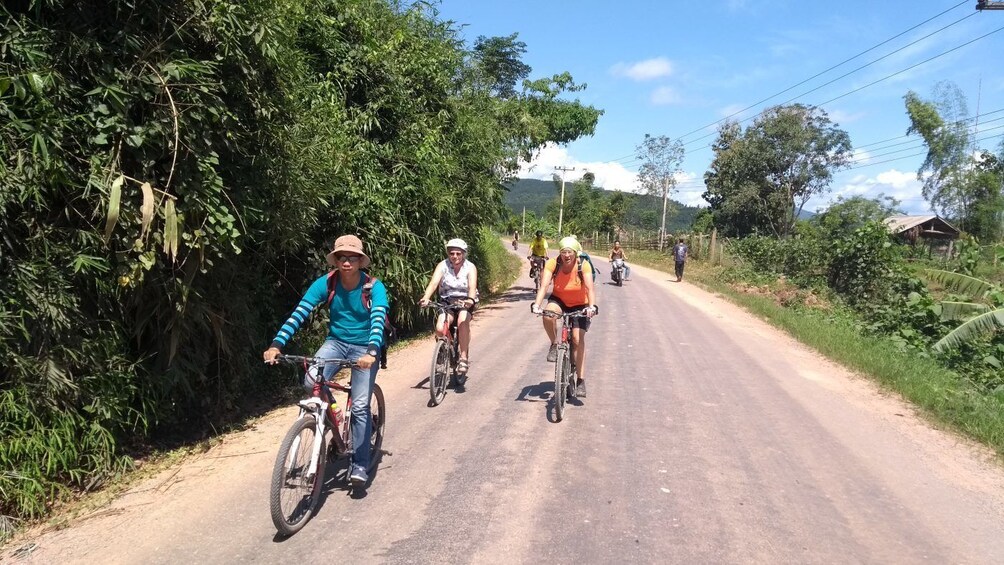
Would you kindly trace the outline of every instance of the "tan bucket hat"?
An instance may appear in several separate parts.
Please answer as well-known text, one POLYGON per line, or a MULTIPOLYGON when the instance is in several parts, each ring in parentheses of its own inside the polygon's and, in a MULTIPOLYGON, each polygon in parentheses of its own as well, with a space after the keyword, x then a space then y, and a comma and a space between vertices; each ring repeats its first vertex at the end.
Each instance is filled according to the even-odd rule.
POLYGON ((335 255, 345 252, 357 254, 361 256, 359 267, 361 269, 367 268, 370 263, 370 258, 364 253, 362 241, 357 237, 353 235, 346 235, 336 238, 333 249, 327 256, 327 261, 329 265, 336 266, 335 255))

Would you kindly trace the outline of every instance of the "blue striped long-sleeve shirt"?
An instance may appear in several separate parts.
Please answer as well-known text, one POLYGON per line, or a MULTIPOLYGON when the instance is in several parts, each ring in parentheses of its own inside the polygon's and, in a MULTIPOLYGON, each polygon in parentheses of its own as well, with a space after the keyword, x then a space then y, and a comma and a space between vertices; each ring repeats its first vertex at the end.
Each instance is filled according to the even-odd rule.
MULTIPOLYGON (((340 278, 335 287, 335 294, 329 307, 329 325, 327 339, 334 339, 355 345, 373 345, 380 349, 384 344, 384 331, 389 310, 389 301, 386 289, 381 281, 374 279, 371 291, 371 308, 367 309, 363 303, 362 296, 366 275, 362 275, 356 288, 350 290, 343 288, 340 278)), ((280 329, 273 341, 272 346, 281 349, 292 337, 318 304, 322 304, 327 300, 328 292, 327 284, 328 275, 323 275, 312 283, 293 312, 280 329)))

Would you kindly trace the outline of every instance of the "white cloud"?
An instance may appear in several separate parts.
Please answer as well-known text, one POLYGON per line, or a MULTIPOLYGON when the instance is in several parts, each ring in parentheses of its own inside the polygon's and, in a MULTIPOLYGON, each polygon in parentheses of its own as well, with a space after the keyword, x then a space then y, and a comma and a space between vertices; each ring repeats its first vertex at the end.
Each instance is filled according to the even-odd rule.
POLYGON ((829 119, 834 123, 840 126, 859 121, 867 115, 863 112, 852 113, 840 110, 833 110, 827 112, 829 119))
POLYGON ((673 71, 672 65, 670 61, 664 57, 658 57, 633 63, 618 63, 611 68, 611 72, 617 76, 624 76, 636 81, 643 81, 670 76, 673 71))
POLYGON ((553 174, 561 172, 555 170, 554 166, 575 167, 575 171, 570 171, 565 174, 566 182, 580 179, 587 172, 591 172, 595 177, 595 184, 609 190, 619 190, 631 192, 637 192, 639 188, 636 172, 630 171, 618 162, 586 162, 578 160, 568 154, 567 148, 547 143, 532 162, 521 164, 519 176, 523 178, 530 178, 550 180, 553 174))
POLYGON ((917 179, 915 173, 907 172, 891 169, 872 176, 858 175, 837 186, 827 197, 826 202, 818 198, 805 207, 809 210, 824 210, 840 196, 846 198, 857 196, 862 196, 868 198, 876 198, 880 195, 890 196, 900 201, 900 208, 909 214, 923 214, 930 213, 930 208, 926 200, 922 198, 921 191, 923 181, 917 179))
MULTIPOLYGON (((522 164, 518 175, 522 178, 532 178, 544 180, 552 180, 552 175, 561 171, 555 171, 554 166, 575 167, 575 171, 570 171, 565 174, 566 182, 578 180, 587 172, 591 172, 595 177, 595 185, 606 189, 638 193, 642 191, 636 172, 628 170, 620 163, 611 161, 607 162, 586 162, 578 160, 569 154, 566 148, 551 144, 547 144, 532 162, 522 164)), ((676 175, 677 187, 669 197, 688 206, 708 206, 701 196, 704 191, 703 184, 703 174, 681 172, 676 175)))
POLYGON ((652 92, 651 97, 651 102, 656 105, 670 105, 680 102, 680 97, 672 87, 666 86, 661 86, 652 92))

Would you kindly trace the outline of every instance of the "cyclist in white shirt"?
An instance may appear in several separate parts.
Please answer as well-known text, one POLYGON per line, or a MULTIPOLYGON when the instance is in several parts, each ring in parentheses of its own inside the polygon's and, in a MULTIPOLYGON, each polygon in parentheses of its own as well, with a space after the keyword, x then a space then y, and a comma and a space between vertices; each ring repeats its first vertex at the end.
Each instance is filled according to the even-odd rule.
MULTIPOLYGON (((438 289, 439 300, 448 303, 462 302, 465 308, 457 312, 457 323, 460 358, 457 367, 457 375, 466 375, 469 368, 470 320, 478 300, 477 267, 467 259, 468 246, 464 240, 455 237, 446 243, 448 258, 437 265, 433 272, 419 305, 424 306, 428 305, 433 293, 438 289)), ((453 321, 453 313, 448 313, 440 316, 436 323, 436 331, 440 334, 446 334, 453 321)))

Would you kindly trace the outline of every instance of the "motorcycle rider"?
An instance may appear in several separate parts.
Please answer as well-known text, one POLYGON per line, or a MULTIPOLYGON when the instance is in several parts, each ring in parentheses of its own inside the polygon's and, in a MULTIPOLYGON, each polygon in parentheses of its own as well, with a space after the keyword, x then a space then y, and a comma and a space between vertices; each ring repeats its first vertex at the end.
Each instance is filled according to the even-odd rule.
MULTIPOLYGON (((624 270, 623 276, 623 280, 628 280, 630 275, 630 268, 626 263, 626 254, 620 244, 619 240, 615 240, 608 260, 613 264, 617 260, 619 260, 624 270)), ((616 267, 615 263, 612 267, 616 267)))

